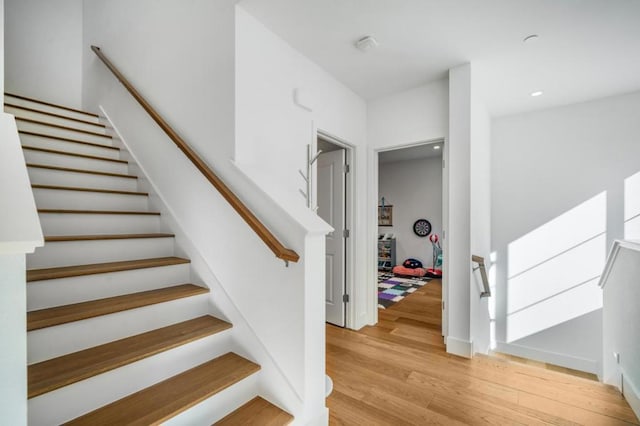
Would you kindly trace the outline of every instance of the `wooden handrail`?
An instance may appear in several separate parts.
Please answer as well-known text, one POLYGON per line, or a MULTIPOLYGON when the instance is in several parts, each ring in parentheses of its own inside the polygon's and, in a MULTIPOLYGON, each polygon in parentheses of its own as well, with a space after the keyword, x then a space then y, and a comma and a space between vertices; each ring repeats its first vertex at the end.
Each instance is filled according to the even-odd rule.
POLYGON ((104 63, 151 117, 205 177, 220 193, 272 251, 277 257, 287 262, 295 262, 299 261, 299 255, 294 251, 284 246, 259 220, 249 209, 194 151, 140 94, 124 76, 108 59, 98 46, 90 46, 99 59, 104 63))

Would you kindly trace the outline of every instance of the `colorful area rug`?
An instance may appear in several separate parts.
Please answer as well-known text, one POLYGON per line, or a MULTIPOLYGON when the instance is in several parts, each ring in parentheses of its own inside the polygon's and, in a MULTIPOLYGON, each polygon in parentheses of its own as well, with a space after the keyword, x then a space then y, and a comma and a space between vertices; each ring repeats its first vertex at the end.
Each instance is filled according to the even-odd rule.
POLYGON ((391 273, 378 272, 378 309, 386 309, 404 298, 426 284, 432 278, 422 277, 399 277, 391 273))

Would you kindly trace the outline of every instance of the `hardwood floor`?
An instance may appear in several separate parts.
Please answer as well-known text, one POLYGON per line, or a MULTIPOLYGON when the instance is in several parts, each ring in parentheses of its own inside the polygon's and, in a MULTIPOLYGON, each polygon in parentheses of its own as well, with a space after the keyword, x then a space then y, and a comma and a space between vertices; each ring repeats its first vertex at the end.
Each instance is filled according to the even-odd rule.
POLYGON ((503 357, 477 356, 470 360, 446 354, 441 335, 441 283, 434 280, 397 304, 379 312, 379 324, 364 328, 357 332, 327 325, 327 372, 334 381, 334 391, 327 400, 331 425, 457 425, 464 424, 521 425, 619 425, 640 424, 627 403, 616 389, 589 379, 503 357))

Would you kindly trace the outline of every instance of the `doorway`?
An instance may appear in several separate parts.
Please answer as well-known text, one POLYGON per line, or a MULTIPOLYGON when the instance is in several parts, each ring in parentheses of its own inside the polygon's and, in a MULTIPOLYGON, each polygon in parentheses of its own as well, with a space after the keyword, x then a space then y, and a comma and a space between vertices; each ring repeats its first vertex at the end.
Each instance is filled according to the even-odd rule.
POLYGON ((317 144, 318 159, 317 164, 316 197, 318 209, 317 213, 325 221, 335 229, 326 236, 325 254, 326 276, 325 292, 326 322, 342 327, 347 326, 347 310, 349 299, 347 288, 347 279, 350 268, 348 264, 349 240, 350 242, 349 216, 351 202, 350 179, 350 161, 352 157, 352 148, 338 139, 318 131, 317 144))
MULTIPOLYGON (((404 146, 380 150, 376 152, 378 226, 375 241, 377 285, 375 291, 378 313, 421 293, 422 286, 428 286, 431 277, 438 286, 442 277, 442 299, 438 303, 444 305, 446 294, 443 260, 444 237, 447 215, 447 177, 445 171, 445 146, 443 138, 404 146), (410 258, 411 262, 404 264, 410 258)), ((444 335, 447 320, 442 312, 442 330, 444 335)))

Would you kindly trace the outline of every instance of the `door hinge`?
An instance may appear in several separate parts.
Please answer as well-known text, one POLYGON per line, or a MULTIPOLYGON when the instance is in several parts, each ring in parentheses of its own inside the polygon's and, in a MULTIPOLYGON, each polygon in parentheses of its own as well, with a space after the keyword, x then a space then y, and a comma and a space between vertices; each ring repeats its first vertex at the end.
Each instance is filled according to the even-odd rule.
POLYGON ((344 303, 348 303, 349 301, 349 296, 348 294, 344 294, 343 297, 343 301, 344 303))
POLYGON ((350 165, 348 164, 344 164, 344 165, 343 169, 345 174, 350 172, 350 165))
POLYGON ((348 229, 344 229, 343 232, 343 238, 349 238, 350 236, 350 230, 348 229))
POLYGON ((442 310, 445 310, 445 303, 443 299, 442 304, 442 310))
POLYGON ((444 157, 442 160, 442 167, 443 169, 446 168, 445 161, 444 157))

